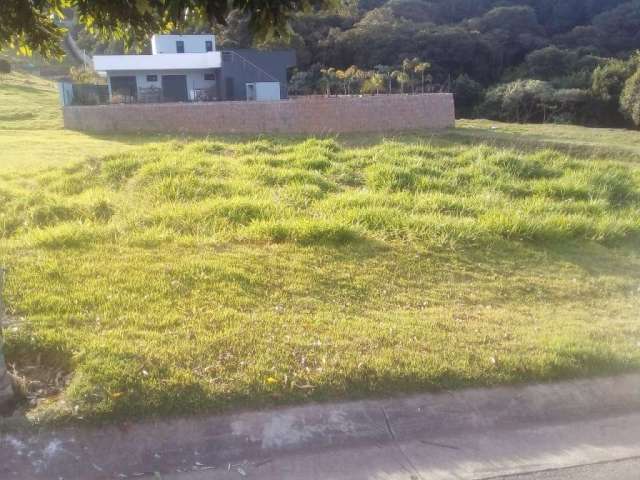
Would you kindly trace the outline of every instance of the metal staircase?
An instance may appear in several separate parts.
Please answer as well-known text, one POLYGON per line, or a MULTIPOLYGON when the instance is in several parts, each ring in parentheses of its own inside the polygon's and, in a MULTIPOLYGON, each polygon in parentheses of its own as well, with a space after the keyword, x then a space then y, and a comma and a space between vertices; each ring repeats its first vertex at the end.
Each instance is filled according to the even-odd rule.
POLYGON ((236 58, 241 61, 243 65, 247 65, 251 67, 257 71, 257 72, 261 73, 271 80, 275 82, 279 82, 279 79, 269 73, 257 65, 235 51, 231 50, 223 50, 221 53, 223 61, 224 63, 224 58, 225 54, 227 55, 231 54, 232 58, 236 58))

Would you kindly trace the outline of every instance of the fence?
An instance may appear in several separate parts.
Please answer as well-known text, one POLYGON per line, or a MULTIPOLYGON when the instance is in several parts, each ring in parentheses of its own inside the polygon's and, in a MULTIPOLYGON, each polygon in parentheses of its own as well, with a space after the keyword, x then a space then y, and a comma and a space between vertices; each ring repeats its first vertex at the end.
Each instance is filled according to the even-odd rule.
POLYGON ((63 106, 74 105, 99 105, 109 103, 109 90, 107 85, 85 84, 75 84, 68 82, 59 82, 60 101, 63 106))
POLYGON ((453 94, 437 94, 403 95, 381 95, 358 97, 300 97, 296 99, 268 102, 229 102, 107 105, 91 106, 64 106, 64 123, 66 128, 98 132, 151 132, 201 134, 226 133, 293 133, 318 134, 348 132, 380 132, 444 128, 454 126, 453 94))

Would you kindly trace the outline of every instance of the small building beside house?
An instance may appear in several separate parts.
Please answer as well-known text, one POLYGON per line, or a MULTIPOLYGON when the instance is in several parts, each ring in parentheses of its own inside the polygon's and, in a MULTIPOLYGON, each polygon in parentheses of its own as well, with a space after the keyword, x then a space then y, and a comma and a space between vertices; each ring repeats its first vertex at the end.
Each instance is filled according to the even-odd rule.
POLYGON ((94 70, 106 76, 110 102, 116 103, 195 102, 199 101, 236 100, 273 101, 288 98, 287 87, 287 71, 296 65, 295 52, 291 50, 265 51, 246 49, 234 49, 216 50, 214 35, 153 35, 151 43, 152 54, 134 55, 97 55, 93 57, 94 70))

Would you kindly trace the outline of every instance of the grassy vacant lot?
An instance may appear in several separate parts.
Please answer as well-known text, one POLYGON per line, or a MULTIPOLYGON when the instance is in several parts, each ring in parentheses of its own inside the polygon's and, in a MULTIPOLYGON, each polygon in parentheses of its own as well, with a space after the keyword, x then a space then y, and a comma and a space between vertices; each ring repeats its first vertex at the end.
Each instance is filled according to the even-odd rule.
POLYGON ((550 151, 528 154, 482 146, 434 146, 408 136, 395 141, 372 140, 370 146, 346 147, 332 140, 167 143, 38 172, 4 174, 0 190, 0 261, 10 267, 6 299, 13 315, 24 320, 8 331, 8 357, 23 367, 37 362, 73 374, 62 397, 35 412, 88 418, 193 411, 314 398, 328 398, 565 377, 626 370, 640 365, 640 253, 640 192, 638 168, 610 160, 580 160, 550 151))
MULTIPOLYGON (((149 143, 159 138, 94 137, 58 130, 55 104, 41 110, 37 93, 21 91, 23 101, 9 114, 6 102, 0 102, 0 114, 14 118, 0 123, 0 263, 9 269, 5 297, 13 319, 6 333, 8 360, 26 380, 26 389, 60 391, 31 410, 31 416, 42 420, 79 418, 92 419, 205 411, 315 399, 337 398, 559 378, 623 371, 640 367, 640 167, 626 149, 582 155, 571 149, 590 136, 587 129, 530 127, 530 131, 555 143, 562 151, 540 149, 510 126, 465 121, 461 130, 438 135, 362 136, 333 139, 273 138, 225 138, 149 143), (41 135, 39 121, 48 124, 38 150, 28 141, 41 135), (34 116, 20 120, 14 116, 28 109, 34 116), (507 142, 523 150, 504 148, 507 142)), ((610 131, 600 142, 614 134, 622 146, 637 145, 637 133, 610 131)))
POLYGON ((11 169, 29 169, 69 164, 92 155, 100 155, 125 149, 130 146, 158 139, 162 137, 128 135, 106 136, 89 135, 78 132, 62 130, 62 120, 57 91, 55 83, 33 75, 17 72, 6 75, 0 74, 0 171, 11 169))

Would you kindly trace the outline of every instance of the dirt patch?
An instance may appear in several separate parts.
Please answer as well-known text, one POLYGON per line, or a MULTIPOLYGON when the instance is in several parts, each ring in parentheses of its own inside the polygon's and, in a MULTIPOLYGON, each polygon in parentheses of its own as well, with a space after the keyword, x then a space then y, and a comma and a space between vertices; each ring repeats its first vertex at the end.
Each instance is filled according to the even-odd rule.
POLYGON ((26 411, 38 406, 41 402, 45 402, 55 401, 61 394, 69 383, 71 378, 71 374, 63 369, 42 364, 39 354, 35 360, 29 363, 8 363, 8 371, 14 382, 16 394, 16 398, 11 415, 22 414, 26 411))

